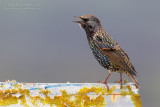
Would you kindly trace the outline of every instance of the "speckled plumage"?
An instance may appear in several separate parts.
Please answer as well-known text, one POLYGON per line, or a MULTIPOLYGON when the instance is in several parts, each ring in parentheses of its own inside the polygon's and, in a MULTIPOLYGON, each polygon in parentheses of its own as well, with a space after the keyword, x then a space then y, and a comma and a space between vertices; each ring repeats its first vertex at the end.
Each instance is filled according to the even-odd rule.
MULTIPOLYGON (((79 17, 75 17, 78 18, 82 21, 75 21, 73 22, 79 23, 82 28, 86 31, 88 42, 90 46, 92 52, 94 56, 100 64, 103 67, 107 69, 111 72, 122 72, 128 75, 135 83, 138 88, 139 85, 134 77, 135 75, 136 77, 136 72, 128 56, 123 49, 119 46, 117 42, 110 37, 107 32, 104 31, 101 25, 100 20, 96 17, 92 15, 86 15, 79 17)), ((109 75, 103 83, 106 83, 107 80, 110 75, 109 73, 109 75)), ((122 79, 121 82, 120 80, 121 84, 122 84, 122 79)))

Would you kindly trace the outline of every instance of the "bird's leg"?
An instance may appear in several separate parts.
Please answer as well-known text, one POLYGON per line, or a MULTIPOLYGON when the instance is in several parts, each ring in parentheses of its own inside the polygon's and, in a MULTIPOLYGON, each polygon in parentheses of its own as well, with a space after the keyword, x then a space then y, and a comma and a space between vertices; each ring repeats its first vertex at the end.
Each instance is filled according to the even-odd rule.
POLYGON ((106 85, 108 90, 109 90, 109 87, 107 81, 112 72, 109 72, 109 73, 106 79, 102 82, 99 81, 97 81, 106 85))
POLYGON ((122 88, 122 70, 120 73, 120 81, 115 81, 115 83, 120 83, 121 86, 119 87, 122 88))

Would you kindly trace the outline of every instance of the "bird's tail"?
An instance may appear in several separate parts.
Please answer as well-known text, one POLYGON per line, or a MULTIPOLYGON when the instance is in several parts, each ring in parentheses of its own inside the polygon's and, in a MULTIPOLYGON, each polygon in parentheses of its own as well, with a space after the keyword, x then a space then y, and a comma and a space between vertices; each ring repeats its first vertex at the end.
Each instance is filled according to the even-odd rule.
POLYGON ((132 74, 128 73, 128 76, 132 79, 135 84, 136 88, 140 87, 139 86, 139 84, 135 78, 132 74))

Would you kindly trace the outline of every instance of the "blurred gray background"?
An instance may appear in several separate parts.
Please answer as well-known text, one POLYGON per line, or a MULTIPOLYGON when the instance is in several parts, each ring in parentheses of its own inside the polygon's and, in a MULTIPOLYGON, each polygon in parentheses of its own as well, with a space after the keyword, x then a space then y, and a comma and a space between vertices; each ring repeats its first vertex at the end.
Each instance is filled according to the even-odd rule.
MULTIPOLYGON (((159 67, 160 67, 160 16, 160 1, 152 0, 154 1, 148 0, 98 0, 62 0, 64 1, 56 0, 1 0, 0 3, 0 75, 0 81, 3 81, 15 79, 19 82, 70 82, 96 82, 99 80, 103 81, 108 74, 108 71, 101 67, 97 61, 94 58, 89 48, 88 42, 84 31, 80 29, 78 25, 71 22, 78 19, 74 19, 73 16, 79 16, 87 14, 92 14, 100 18, 104 29, 115 39, 128 54, 134 66, 138 73, 138 80, 141 86, 140 91, 143 107, 158 107, 159 103, 160 75, 159 67)), ((119 74, 116 73, 110 76, 109 82, 113 82, 119 79, 119 74)), ((128 76, 122 76, 126 78, 128 76)))

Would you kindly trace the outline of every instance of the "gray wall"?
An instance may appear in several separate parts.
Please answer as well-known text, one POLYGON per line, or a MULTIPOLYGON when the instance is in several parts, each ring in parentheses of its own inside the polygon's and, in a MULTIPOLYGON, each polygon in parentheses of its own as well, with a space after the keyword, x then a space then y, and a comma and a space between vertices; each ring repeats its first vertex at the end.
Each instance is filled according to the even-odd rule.
MULTIPOLYGON (((150 104, 156 105, 160 95, 158 90, 160 87, 159 82, 160 70, 159 72, 160 56, 160 10, 160 1, 152 0, 154 1, 148 0, 98 0, 62 0, 64 1, 56 0, 1 0, 0 3, 0 73, 1 71, 0 81, 3 81, 15 79, 19 82, 65 82, 69 81, 72 82, 96 82, 99 80, 103 81, 108 74, 108 71, 102 68, 93 57, 90 51, 84 31, 79 28, 77 24, 71 22, 75 20, 72 16, 79 16, 87 14, 93 14, 100 18, 104 28, 121 46, 128 54, 132 62, 138 73, 138 80, 141 86, 140 91, 142 102, 144 107, 154 107, 150 104)), ((118 74, 114 74, 110 77, 109 82, 113 82, 120 79, 118 74)), ((129 77, 125 76, 123 77, 127 78, 129 77)))

